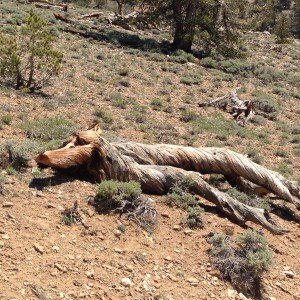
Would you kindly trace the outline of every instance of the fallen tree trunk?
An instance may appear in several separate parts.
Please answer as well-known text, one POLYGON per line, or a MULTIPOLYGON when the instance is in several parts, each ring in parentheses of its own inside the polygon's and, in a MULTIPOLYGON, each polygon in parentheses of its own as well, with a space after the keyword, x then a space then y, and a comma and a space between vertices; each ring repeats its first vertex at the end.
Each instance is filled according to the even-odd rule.
POLYGON ((36 4, 36 6, 36 7, 41 8, 51 8, 49 7, 55 8, 59 8, 65 11, 67 11, 67 9, 68 5, 66 4, 58 4, 45 0, 28 0, 29 2, 30 3, 42 3, 40 4, 45 6, 37 6, 39 4, 36 4))
POLYGON ((79 19, 86 19, 95 18, 99 18, 99 17, 104 15, 104 13, 102 12, 95 12, 93 13, 81 16, 79 19))
POLYGON ((58 13, 55 13, 53 14, 56 19, 64 22, 70 24, 76 24, 77 22, 73 20, 69 19, 58 13))
MULTIPOLYGON (((209 147, 206 151, 193 148, 168 145, 147 145, 131 143, 121 144, 110 144, 93 130, 80 132, 63 148, 51 151, 47 151, 37 157, 37 162, 59 169, 78 169, 82 172, 86 172, 98 182, 108 179, 123 181, 135 180, 141 183, 142 190, 146 193, 165 194, 179 180, 186 176, 191 176, 194 181, 193 189, 195 193, 213 203, 232 220, 243 226, 248 220, 258 224, 274 233, 279 234, 287 232, 274 224, 266 210, 250 207, 241 203, 211 186, 203 180, 202 176, 198 173, 201 168, 209 172, 224 173, 243 169, 238 161, 243 157, 235 152, 231 158, 232 152, 227 153, 224 149, 215 149, 209 147), (136 157, 132 158, 134 152, 136 157), (196 170, 196 172, 187 170, 196 170)), ((292 199, 286 186, 283 195, 288 200, 292 199)), ((274 173, 276 183, 282 184, 274 173)), ((254 169, 239 173, 252 173, 254 169)), ((293 203, 298 204, 293 198, 293 203)), ((262 175, 264 170, 260 170, 262 175)))
POLYGON ((167 165, 195 171, 205 174, 215 173, 230 176, 239 176, 256 184, 277 195, 283 199, 293 204, 300 209, 300 187, 298 183, 286 179, 278 173, 267 169, 257 164, 240 154, 225 148, 212 148, 208 147, 202 148, 195 148, 164 144, 156 145, 148 145, 137 143, 115 143, 114 146, 124 155, 132 156, 138 163, 148 164, 167 165))

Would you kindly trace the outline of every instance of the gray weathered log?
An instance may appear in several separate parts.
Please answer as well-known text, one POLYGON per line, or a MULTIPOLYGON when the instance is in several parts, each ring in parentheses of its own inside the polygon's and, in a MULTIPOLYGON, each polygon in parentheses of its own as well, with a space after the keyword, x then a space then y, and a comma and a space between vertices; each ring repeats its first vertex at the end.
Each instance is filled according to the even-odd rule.
MULTIPOLYGON (((99 182, 106 179, 123 181, 134 180, 140 182, 143 192, 147 193, 164 194, 179 180, 186 176, 191 176, 194 181, 193 189, 195 193, 213 203, 232 220, 242 225, 249 221, 259 224, 274 233, 279 234, 287 232, 275 225, 265 210, 247 206, 214 188, 204 181, 198 170, 202 169, 210 172, 224 173, 243 169, 239 161, 242 156, 235 153, 210 148, 198 151, 194 148, 169 145, 149 145, 125 143, 121 145, 108 143, 105 139, 98 135, 96 131, 88 130, 77 134, 66 147, 40 154, 36 161, 51 167, 65 169, 77 167, 85 171, 99 182), (134 152, 139 157, 132 158, 134 152), (198 172, 186 171, 190 169, 198 172)), ((285 189, 284 195, 288 200, 291 196, 285 189)), ((246 174, 256 170, 253 168, 241 173, 246 174)), ((275 181, 282 183, 275 175, 275 181)))

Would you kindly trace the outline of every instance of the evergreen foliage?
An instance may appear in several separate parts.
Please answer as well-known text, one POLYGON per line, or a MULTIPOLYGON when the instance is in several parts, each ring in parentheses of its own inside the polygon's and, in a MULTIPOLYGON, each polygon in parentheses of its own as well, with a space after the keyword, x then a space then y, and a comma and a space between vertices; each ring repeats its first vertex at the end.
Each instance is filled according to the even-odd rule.
POLYGON ((282 13, 279 17, 276 25, 275 28, 276 42, 279 43, 284 43, 288 42, 288 38, 290 37, 290 23, 286 15, 282 13))
POLYGON ((211 49, 216 48, 218 52, 226 56, 235 56, 238 52, 237 48, 238 40, 238 33, 236 20, 231 8, 231 1, 227 1, 213 0, 209 1, 183 0, 169 0, 165 1, 146 0, 149 6, 147 16, 149 21, 153 23, 159 23, 165 25, 170 25, 173 35, 173 45, 174 49, 180 49, 190 53, 193 43, 199 44, 207 51, 211 51, 211 49))
POLYGON ((62 60, 62 53, 61 53, 53 48, 54 37, 46 27, 47 23, 32 10, 31 9, 21 28, 13 28, 13 34, 11 34, 0 32, 0 74, 4 83, 13 86, 17 89, 21 89, 27 92, 32 92, 41 88, 48 84, 51 78, 59 73, 60 67, 62 60))

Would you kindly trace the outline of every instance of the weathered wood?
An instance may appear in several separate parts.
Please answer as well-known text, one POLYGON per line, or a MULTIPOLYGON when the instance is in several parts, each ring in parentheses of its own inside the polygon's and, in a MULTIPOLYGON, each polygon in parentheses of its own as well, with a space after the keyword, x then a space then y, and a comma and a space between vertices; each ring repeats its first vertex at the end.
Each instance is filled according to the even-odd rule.
POLYGON ((53 13, 54 17, 58 20, 62 21, 69 24, 76 24, 77 22, 73 20, 69 19, 58 13, 53 13))
POLYGON ((134 11, 124 16, 122 15, 115 15, 114 17, 110 17, 106 18, 107 22, 110 24, 121 27, 124 29, 132 31, 133 29, 131 25, 132 25, 139 14, 137 11, 134 11))
POLYGON ((244 112, 245 118, 241 123, 241 125, 245 125, 248 120, 252 119, 253 115, 255 114, 254 105, 252 101, 250 100, 245 100, 247 101, 240 100, 237 94, 237 90, 240 89, 239 87, 234 90, 229 93, 229 94, 219 97, 215 99, 203 102, 199 102, 198 105, 199 107, 212 106, 220 108, 226 111, 228 107, 231 107, 231 111, 230 111, 232 115, 236 121, 244 112))
POLYGON ((99 18, 99 17, 104 15, 104 13, 102 12, 95 12, 93 13, 81 16, 79 19, 84 19, 95 18, 99 18))
MULTIPOLYGON (((62 10, 66 10, 66 6, 67 7, 69 6, 66 4, 53 3, 53 2, 45 0, 28 0, 29 3, 38 3, 45 4, 46 7, 41 6, 41 7, 38 8, 48 8, 48 5, 50 9, 50 7, 64 9, 62 10)), ((37 7, 37 4, 36 5, 37 7)))
POLYGON ((52 9, 52 8, 56 9, 60 9, 60 10, 64 9, 63 7, 55 5, 42 4, 36 3, 35 6, 36 8, 47 9, 52 9))
POLYGON ((77 168, 93 177, 98 182, 106 179, 110 179, 122 181, 135 180, 141 183, 141 187, 145 193, 165 194, 176 182, 186 176, 191 176, 194 181, 193 189, 196 194, 212 202, 228 217, 242 225, 249 221, 259 224, 274 233, 279 234, 286 232, 274 224, 269 215, 265 210, 247 206, 214 188, 204 181, 199 172, 208 173, 236 174, 267 188, 274 193, 299 207, 300 203, 298 198, 293 194, 299 193, 300 186, 288 181, 280 175, 256 164, 239 154, 227 149, 209 148, 195 148, 170 145, 147 145, 136 143, 111 144, 98 134, 96 128, 86 131, 77 133, 64 148, 46 152, 37 156, 37 162, 51 167, 64 169, 77 168))

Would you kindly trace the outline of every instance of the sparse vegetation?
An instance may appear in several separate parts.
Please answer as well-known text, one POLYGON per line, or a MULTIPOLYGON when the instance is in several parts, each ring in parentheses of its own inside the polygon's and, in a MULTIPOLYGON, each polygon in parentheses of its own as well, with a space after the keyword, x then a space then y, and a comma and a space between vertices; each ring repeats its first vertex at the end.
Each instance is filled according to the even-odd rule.
POLYGON ((246 230, 244 234, 240 235, 233 241, 229 236, 222 234, 214 234, 212 238, 210 238, 209 242, 212 246, 209 254, 210 254, 213 265, 219 269, 223 278, 230 281, 237 289, 256 297, 258 293, 259 295, 261 275, 268 270, 272 262, 272 253, 268 248, 266 239, 257 232, 250 230, 246 230))
POLYGON ((21 127, 26 133, 26 137, 36 139, 43 141, 57 140, 61 140, 65 139, 74 133, 77 127, 71 122, 63 118, 59 117, 55 117, 53 118, 38 119, 33 121, 29 121, 22 123, 21 127))
MULTIPOLYGON (((132 279, 135 296, 156 299, 225 298, 228 289, 221 289, 221 279, 230 279, 233 283, 228 290, 235 289, 252 299, 276 298, 283 299, 288 296, 284 290, 288 284, 290 294, 295 294, 295 282, 300 271, 295 254, 299 247, 296 230, 299 218, 292 204, 286 204, 279 197, 255 197, 231 188, 223 175, 205 174, 202 178, 215 188, 250 206, 268 210, 280 226, 291 231, 287 240, 270 236, 270 248, 276 251, 276 270, 265 278, 263 269, 269 265, 269 256, 257 251, 254 245, 253 255, 247 256, 247 243, 236 240, 234 233, 243 230, 238 224, 228 225, 230 221, 220 214, 218 208, 195 196, 188 182, 174 186, 167 197, 150 196, 149 202, 140 194, 137 199, 122 187, 109 198, 90 207, 84 202, 96 193, 94 182, 78 180, 68 173, 35 167, 34 159, 40 151, 62 147, 62 141, 74 132, 85 128, 95 120, 99 122, 104 138, 115 144, 128 141, 147 143, 166 143, 199 147, 209 146, 227 148, 247 155, 251 160, 299 182, 300 132, 299 126, 300 106, 300 51, 299 42, 292 37, 299 29, 296 8, 300 11, 299 0, 293 2, 293 8, 268 9, 271 2, 278 6, 292 1, 240 1, 205 1, 205 7, 226 3, 229 10, 237 19, 243 45, 235 45, 240 56, 228 59, 218 51, 218 45, 210 43, 205 33, 195 39, 190 53, 174 50, 171 43, 173 31, 162 22, 148 29, 146 21, 137 18, 132 31, 107 23, 116 2, 110 1, 101 8, 102 0, 53 1, 58 4, 69 1, 68 12, 63 12, 58 9, 41 9, 25 0, 0 1, 1 38, 13 48, 30 9, 34 8, 53 38, 52 49, 64 55, 56 72, 52 75, 43 67, 49 80, 33 94, 23 93, 34 91, 34 87, 26 89, 27 81, 16 91, 16 78, 6 69, 0 83, 0 195, 3 214, 0 233, 0 247, 3 253, 9 253, 1 266, 5 273, 14 273, 13 266, 23 271, 3 282, 3 297, 14 298, 18 289, 24 299, 34 297, 28 285, 22 288, 21 283, 31 282, 38 275, 41 258, 48 262, 41 267, 46 279, 51 277, 51 286, 44 285, 45 297, 56 299, 61 291, 68 297, 79 298, 87 295, 120 299, 128 297, 131 288, 120 287, 121 275, 132 279), (255 116, 242 127, 227 112, 211 107, 199 107, 197 103, 221 97, 236 87, 242 87, 239 91, 240 100, 254 100, 255 116), (224 255, 217 261, 221 267, 221 277, 212 258, 211 265, 206 265, 208 259, 201 229, 204 224, 213 232, 222 231, 229 235, 224 237, 224 255), (289 40, 277 36, 276 22, 281 13, 288 14, 292 24, 289 40), (74 227, 81 220, 71 211, 59 212, 62 207, 69 207, 76 199, 87 208, 79 210, 87 223, 74 227), (261 297, 249 294, 249 286, 261 277, 266 280, 261 297), (288 265, 295 274, 295 279, 286 278, 280 288, 276 288, 277 282, 285 279, 281 272, 288 265), (66 32, 67 28, 76 28, 92 36, 88 38, 66 32), (37 242, 44 248, 44 254, 35 253, 30 245, 37 242), (58 13, 75 23, 68 24, 55 19, 53 13, 58 13), (157 224, 152 224, 154 214, 153 205, 162 213, 157 224), (100 11, 100 17, 84 19, 80 17, 100 11), (202 276, 210 282, 209 289, 203 288, 202 276), (103 203, 110 203, 111 207, 105 211, 100 210, 103 203), (189 282, 191 276, 200 281, 194 284, 189 282), (140 224, 151 236, 130 221, 140 224), (65 281, 58 280, 67 273, 69 278, 65 281), (13 206, 4 208, 5 202, 12 202, 13 206), (30 263, 22 259, 29 253, 30 263), (246 276, 251 273, 255 274, 251 280, 246 276), (135 274, 145 274, 138 279, 135 274), (263 18, 254 20, 258 14, 263 18), (230 233, 226 227, 235 229, 230 233), (138 216, 143 211, 142 221, 138 216)), ((131 13, 133 7, 127 2, 123 14, 131 13)), ((1 54, 5 46, 0 41, 0 62, 6 56, 1 54)), ((208 17, 209 29, 215 29, 208 17)), ((223 36, 225 26, 218 32, 223 36)), ((41 70, 33 75, 38 79, 41 70)), ((161 1, 165 6, 171 2, 161 1)))
POLYGON ((92 203, 100 212, 113 212, 121 214, 125 214, 128 219, 133 221, 143 228, 151 232, 157 220, 157 213, 155 209, 152 205, 149 199, 141 195, 141 189, 140 184, 134 181, 125 182, 121 182, 110 180, 104 181, 98 185, 97 191, 92 203))

